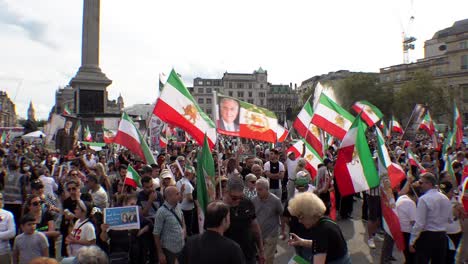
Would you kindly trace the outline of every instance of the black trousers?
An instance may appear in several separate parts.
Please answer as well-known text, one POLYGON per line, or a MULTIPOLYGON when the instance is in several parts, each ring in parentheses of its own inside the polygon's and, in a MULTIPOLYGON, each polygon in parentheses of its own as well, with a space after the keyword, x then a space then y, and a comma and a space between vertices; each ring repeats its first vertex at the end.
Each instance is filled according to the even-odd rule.
POLYGON ((461 238, 463 233, 461 231, 460 233, 452 234, 448 234, 448 236, 452 241, 454 245, 455 249, 456 250, 451 250, 447 249, 447 258, 446 263, 449 264, 455 263, 455 259, 456 251, 460 242, 461 238))
POLYGON ((414 264, 415 262, 415 254, 410 252, 409 249, 409 243, 411 234, 409 233, 403 232, 404 239, 405 243, 405 249, 403 253, 404 253, 405 260, 405 264, 414 264))
POLYGON ((191 210, 182 210, 184 218, 184 220, 186 227, 187 236, 189 236, 193 235, 193 226, 194 222, 193 221, 193 217, 196 212, 195 213, 195 208, 191 210))
POLYGON ((341 197, 341 205, 339 211, 341 218, 344 219, 349 218, 347 217, 351 216, 353 209, 353 201, 354 203, 353 197, 355 196, 351 195, 349 195, 347 196, 341 197))
POLYGON ((447 237, 445 232, 439 232, 424 231, 420 235, 415 244, 416 248, 416 263, 421 264, 426 264, 430 262, 430 260, 432 264, 445 264, 448 245, 447 237))

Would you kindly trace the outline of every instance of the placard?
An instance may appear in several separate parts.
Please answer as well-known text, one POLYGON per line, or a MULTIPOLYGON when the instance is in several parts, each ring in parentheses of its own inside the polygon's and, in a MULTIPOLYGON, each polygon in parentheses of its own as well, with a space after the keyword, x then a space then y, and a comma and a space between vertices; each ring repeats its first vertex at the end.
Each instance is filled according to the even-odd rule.
POLYGON ((138 210, 138 206, 129 206, 125 207, 121 207, 105 208, 104 213, 104 223, 109 224, 109 229, 116 230, 140 229, 140 224, 138 210))

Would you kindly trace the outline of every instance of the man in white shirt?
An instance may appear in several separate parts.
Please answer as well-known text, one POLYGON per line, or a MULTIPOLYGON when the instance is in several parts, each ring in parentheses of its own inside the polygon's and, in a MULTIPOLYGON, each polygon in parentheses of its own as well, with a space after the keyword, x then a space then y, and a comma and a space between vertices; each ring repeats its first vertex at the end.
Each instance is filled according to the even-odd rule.
POLYGON ((430 173, 425 173, 420 178, 419 182, 424 193, 418 200, 415 223, 411 232, 410 243, 410 252, 416 252, 416 259, 417 263, 428 263, 432 260, 432 263, 445 263, 448 243, 446 233, 447 226, 452 220, 452 206, 450 200, 436 189, 436 185, 437 181, 434 175, 430 173))
POLYGON ((47 196, 48 195, 54 196, 54 192, 58 190, 58 185, 53 178, 49 176, 49 172, 47 168, 41 168, 39 171, 40 175, 39 178, 43 184, 44 186, 44 192, 47 196))
POLYGON ((194 188, 190 181, 193 180, 194 175, 195 171, 194 167, 190 166, 186 167, 185 174, 176 184, 177 188, 181 194, 181 198, 180 207, 183 213, 186 226, 186 231, 188 236, 192 235, 193 231, 193 225, 192 225, 194 221, 192 221, 194 214, 194 200, 192 195, 194 188))
POLYGON ((405 241, 405 249, 403 253, 405 257, 406 263, 414 263, 415 258, 415 254, 409 251, 409 242, 412 228, 415 222, 416 216, 416 202, 417 196, 414 191, 419 192, 419 188, 411 188, 408 194, 402 195, 397 199, 396 204, 396 209, 400 224, 401 230, 403 234, 405 241))
POLYGON ((83 161, 88 169, 93 169, 95 168, 97 163, 96 158, 89 150, 83 157, 83 161))
POLYGON ((288 153, 288 156, 285 162, 286 167, 288 176, 287 189, 288 196, 287 199, 290 200, 294 195, 295 190, 295 186, 294 182, 296 175, 296 169, 298 162, 299 159, 296 157, 295 152, 292 151, 288 153))
POLYGON ((3 209, 3 193, 0 192, 0 263, 11 263, 11 249, 9 241, 11 239, 15 236, 16 232, 14 217, 12 213, 3 209))
POLYGON ((89 189, 89 193, 92 197, 94 205, 99 208, 102 209, 107 208, 109 205, 108 200, 108 196, 106 192, 103 188, 98 182, 97 177, 95 174, 89 174, 87 177, 87 186, 89 189))

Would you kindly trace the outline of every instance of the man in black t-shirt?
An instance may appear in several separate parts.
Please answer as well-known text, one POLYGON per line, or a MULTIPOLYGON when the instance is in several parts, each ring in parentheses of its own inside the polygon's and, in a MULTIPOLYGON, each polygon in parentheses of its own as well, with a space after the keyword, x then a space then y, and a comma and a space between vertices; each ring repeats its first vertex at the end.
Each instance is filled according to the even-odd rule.
POLYGON ((257 253, 259 263, 261 264, 265 263, 263 243, 260 226, 256 220, 255 208, 252 202, 248 199, 244 198, 244 194, 243 192, 244 188, 243 181, 238 178, 234 177, 229 179, 227 185, 227 191, 223 198, 223 201, 230 206, 230 221, 231 223, 229 229, 225 232, 225 236, 233 240, 238 243, 242 250, 247 264, 255 264, 257 253))
POLYGON ((158 209, 164 202, 163 197, 159 192, 155 190, 151 176, 146 176, 141 179, 142 189, 138 194, 137 199, 137 205, 141 206, 144 217, 148 217, 154 224, 154 218, 158 209))
POLYGON ((206 232, 200 235, 196 235, 189 238, 181 254, 181 264, 190 263, 216 264, 220 263, 227 264, 245 264, 244 256, 240 247, 237 243, 228 238, 224 237, 223 235, 230 226, 230 209, 225 203, 218 201, 210 203, 207 207, 205 218, 205 222, 206 232))
POLYGON ((283 179, 285 172, 285 168, 283 163, 279 161, 279 151, 275 149, 271 149, 273 150, 270 150, 270 161, 266 162, 264 166, 264 173, 266 177, 270 180, 270 192, 274 194, 279 198, 281 199, 282 195, 282 191, 281 180, 283 179))

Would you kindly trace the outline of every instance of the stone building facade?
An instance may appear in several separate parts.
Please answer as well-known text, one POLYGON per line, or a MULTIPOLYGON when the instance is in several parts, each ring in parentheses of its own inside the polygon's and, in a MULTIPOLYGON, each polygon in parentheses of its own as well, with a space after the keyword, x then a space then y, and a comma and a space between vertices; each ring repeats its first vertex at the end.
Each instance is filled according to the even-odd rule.
POLYGON ((0 127, 16 127, 17 125, 17 118, 16 114, 15 105, 8 96, 8 94, 4 91, 0 91, 0 127))
POLYGON ((212 118, 215 119, 213 115, 215 112, 213 103, 213 93, 214 91, 252 104, 266 108, 275 112, 280 120, 283 120, 279 117, 284 117, 286 109, 291 98, 298 98, 292 87, 286 85, 287 89, 282 85, 273 85, 268 82, 268 72, 260 68, 252 73, 231 73, 225 72, 222 78, 218 79, 207 79, 198 77, 193 80, 193 87, 188 88, 201 108, 212 118), (268 101, 273 100, 279 104, 271 108, 273 104, 268 101), (272 90, 274 86, 275 96, 269 95, 272 90), (282 97, 285 101, 279 102, 282 97), (290 92, 292 95, 285 95, 290 92))
POLYGON ((446 89, 455 89, 455 97, 458 101, 457 103, 464 116, 465 122, 468 121, 468 18, 454 23, 451 27, 441 30, 435 33, 432 39, 425 41, 425 57, 413 63, 396 65, 380 69, 380 81, 382 85, 399 89, 403 84, 412 79, 416 71, 427 71, 431 73, 435 83, 446 89))

